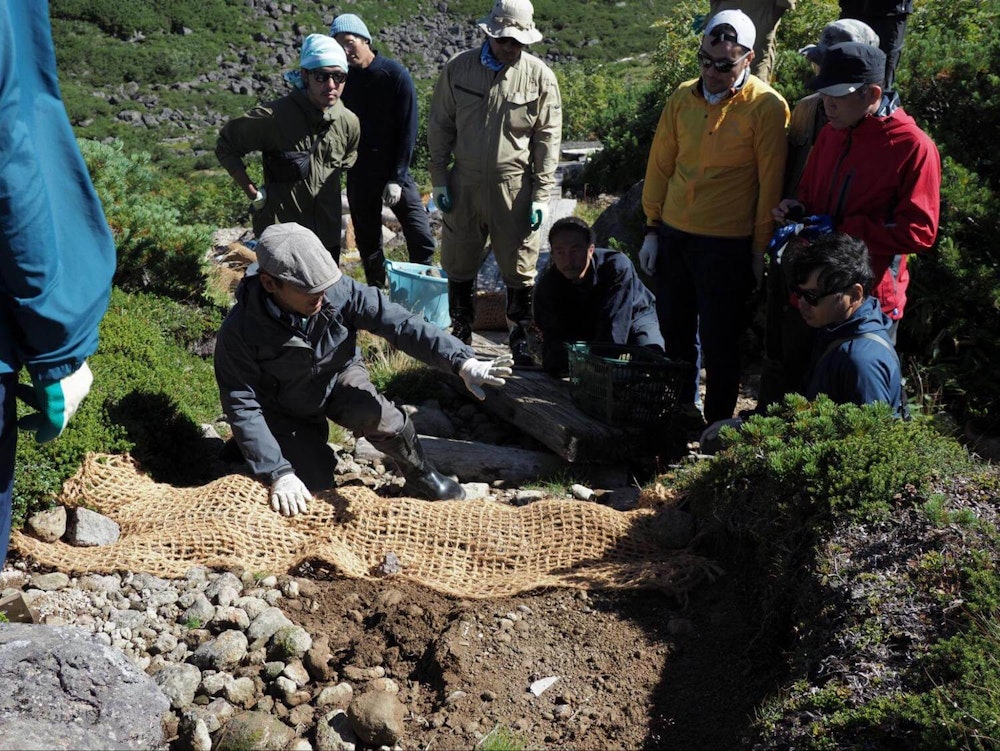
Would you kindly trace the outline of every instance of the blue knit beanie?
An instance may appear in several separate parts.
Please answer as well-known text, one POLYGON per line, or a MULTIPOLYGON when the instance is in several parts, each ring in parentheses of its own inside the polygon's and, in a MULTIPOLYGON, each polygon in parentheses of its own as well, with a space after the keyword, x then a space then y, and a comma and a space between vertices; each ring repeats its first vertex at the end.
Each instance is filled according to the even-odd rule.
POLYGON ((330 28, 329 36, 335 36, 340 33, 348 33, 360 37, 362 37, 371 42, 371 36, 366 26, 359 16, 352 14, 342 14, 336 17, 330 28))

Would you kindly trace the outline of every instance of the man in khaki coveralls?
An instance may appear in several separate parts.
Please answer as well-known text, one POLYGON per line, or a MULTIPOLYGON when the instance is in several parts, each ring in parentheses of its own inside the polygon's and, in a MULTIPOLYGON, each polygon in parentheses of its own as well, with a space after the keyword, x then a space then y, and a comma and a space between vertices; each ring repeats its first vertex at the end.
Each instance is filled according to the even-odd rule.
POLYGON ((517 365, 533 365, 527 338, 542 223, 559 158, 562 119, 560 94, 554 73, 540 60, 524 51, 523 47, 543 39, 533 22, 533 7, 528 0, 497 0, 490 15, 477 23, 488 37, 482 46, 460 53, 447 62, 437 81, 431 105, 428 134, 434 200, 443 213, 441 263, 449 278, 449 303, 453 335, 467 343, 471 340, 475 278, 486 255, 487 237, 507 287, 507 314, 510 346, 517 365))

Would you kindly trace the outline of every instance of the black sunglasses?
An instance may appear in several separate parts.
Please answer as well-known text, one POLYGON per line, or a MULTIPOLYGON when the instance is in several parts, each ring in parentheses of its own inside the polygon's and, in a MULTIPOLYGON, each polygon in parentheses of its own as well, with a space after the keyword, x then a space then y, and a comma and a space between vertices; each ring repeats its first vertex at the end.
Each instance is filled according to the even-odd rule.
POLYGON ((829 296, 846 291, 842 289, 837 289, 824 292, 817 290, 804 290, 800 288, 792 288, 791 293, 798 299, 805 302, 812 307, 817 307, 821 300, 829 296))
POLYGON ((702 68, 712 67, 719 72, 729 72, 739 63, 743 61, 751 52, 748 51, 737 59, 733 61, 729 60, 717 60, 706 54, 703 50, 699 50, 697 57, 698 61, 702 68))
POLYGON ((494 37, 494 41, 503 46, 512 46, 523 47, 522 43, 512 37, 494 37))
POLYGON ((317 83, 324 84, 327 80, 332 79, 335 84, 342 84, 346 82, 347 78, 347 74, 343 72, 339 71, 326 72, 326 71, 315 70, 310 72, 312 79, 317 83))

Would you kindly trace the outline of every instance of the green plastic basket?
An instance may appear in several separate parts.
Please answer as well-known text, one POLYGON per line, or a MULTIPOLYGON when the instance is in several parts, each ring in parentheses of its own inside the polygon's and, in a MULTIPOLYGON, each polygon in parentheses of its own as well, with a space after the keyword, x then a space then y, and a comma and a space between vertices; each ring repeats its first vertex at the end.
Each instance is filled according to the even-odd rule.
POLYGON ((684 386, 693 383, 695 375, 694 366, 689 363, 671 360, 642 347, 592 343, 570 343, 568 347, 571 397, 581 410, 602 421, 617 427, 649 427, 667 421, 678 404, 678 396, 684 386))

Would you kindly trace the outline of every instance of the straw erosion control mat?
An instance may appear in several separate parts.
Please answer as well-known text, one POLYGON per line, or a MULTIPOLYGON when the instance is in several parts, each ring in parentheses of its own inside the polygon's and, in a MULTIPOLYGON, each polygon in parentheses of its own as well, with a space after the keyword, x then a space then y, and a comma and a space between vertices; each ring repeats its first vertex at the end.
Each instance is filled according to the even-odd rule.
POLYGON ((121 541, 101 548, 77 548, 15 534, 15 549, 42 565, 68 572, 141 571, 178 578, 193 564, 274 573, 292 572, 310 582, 311 597, 279 602, 288 616, 329 645, 340 665, 380 667, 400 685, 400 698, 409 709, 403 748, 468 749, 497 726, 517 734, 527 748, 637 748, 679 743, 688 748, 726 747, 751 708, 740 701, 712 701, 706 693, 740 698, 745 688, 730 662, 705 666, 704 653, 714 662, 734 644, 745 644, 749 634, 711 594, 706 608, 703 583, 717 570, 710 561, 686 551, 668 549, 670 509, 621 512, 579 501, 542 500, 517 509, 490 501, 440 502, 382 498, 361 487, 318 493, 307 514, 287 519, 269 509, 266 487, 246 476, 232 474, 201 487, 181 488, 153 482, 127 457, 91 456, 63 489, 62 503, 92 507, 121 524, 121 541), (537 697, 528 688, 544 677, 557 679, 537 697), (388 574, 387 555, 398 557, 398 573, 388 574))

